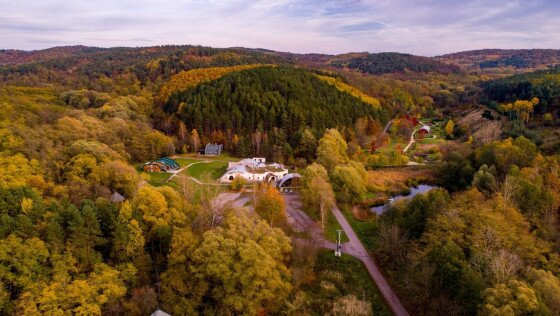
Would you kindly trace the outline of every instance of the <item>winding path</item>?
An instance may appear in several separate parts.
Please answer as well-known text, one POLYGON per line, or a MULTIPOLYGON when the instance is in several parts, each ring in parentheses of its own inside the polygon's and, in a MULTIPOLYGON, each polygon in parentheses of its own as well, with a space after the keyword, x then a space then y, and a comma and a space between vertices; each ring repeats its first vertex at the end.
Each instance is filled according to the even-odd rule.
MULTIPOLYGON (((204 160, 200 161, 199 161, 191 163, 184 167, 177 170, 173 170, 171 171, 172 175, 165 181, 168 182, 173 178, 179 174, 186 169, 193 165, 201 163, 207 163, 207 161, 202 161, 204 160)), ((192 177, 188 177, 194 180, 198 183, 200 184, 202 183, 192 177)))

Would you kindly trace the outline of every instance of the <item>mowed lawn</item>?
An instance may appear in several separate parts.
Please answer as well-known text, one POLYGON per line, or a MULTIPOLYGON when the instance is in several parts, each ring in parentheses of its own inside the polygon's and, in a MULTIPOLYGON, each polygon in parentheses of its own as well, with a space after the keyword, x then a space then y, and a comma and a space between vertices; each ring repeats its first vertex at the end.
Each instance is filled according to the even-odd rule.
POLYGON ((186 174, 194 178, 199 179, 208 173, 211 179, 216 180, 222 176, 226 172, 228 161, 221 161, 215 160, 217 161, 206 162, 202 162, 194 164, 185 170, 186 174))

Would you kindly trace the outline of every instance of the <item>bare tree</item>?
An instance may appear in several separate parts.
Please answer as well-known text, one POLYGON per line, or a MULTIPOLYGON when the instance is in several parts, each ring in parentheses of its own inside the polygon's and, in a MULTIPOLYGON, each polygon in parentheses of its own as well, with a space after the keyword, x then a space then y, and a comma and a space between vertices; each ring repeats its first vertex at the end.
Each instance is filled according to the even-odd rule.
POLYGON ((209 174, 202 174, 199 179, 202 184, 198 186, 200 203, 193 225, 196 230, 203 232, 212 229, 219 225, 227 209, 227 205, 228 199, 224 196, 220 196, 221 190, 222 192, 221 186, 214 182, 209 174))
POLYGON ((518 272, 522 265, 522 261, 516 254, 509 252, 505 249, 501 249, 498 253, 491 261, 489 267, 490 271, 493 276, 494 280, 498 283, 502 283, 513 277, 518 272))
POLYGON ((258 155, 260 154, 260 149, 262 141, 262 133, 258 130, 252 134, 252 143, 254 152, 258 155))
POLYGON ((514 196, 519 186, 519 181, 520 181, 517 177, 509 175, 507 175, 502 185, 502 194, 506 202, 513 206, 514 202, 514 196))
POLYGON ((404 233, 397 225, 392 224, 390 225, 384 224, 380 226, 379 237, 382 252, 384 252, 387 256, 387 257, 400 263, 405 259, 407 239, 404 233))

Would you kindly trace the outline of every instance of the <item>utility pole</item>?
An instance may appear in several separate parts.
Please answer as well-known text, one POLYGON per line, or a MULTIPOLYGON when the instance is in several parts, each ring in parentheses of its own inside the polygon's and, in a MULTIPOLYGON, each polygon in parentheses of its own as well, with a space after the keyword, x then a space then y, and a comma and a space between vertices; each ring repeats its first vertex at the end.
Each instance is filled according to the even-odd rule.
POLYGON ((342 252, 341 251, 341 236, 342 230, 337 230, 338 236, 338 238, 335 252, 335 256, 337 257, 341 257, 342 252))

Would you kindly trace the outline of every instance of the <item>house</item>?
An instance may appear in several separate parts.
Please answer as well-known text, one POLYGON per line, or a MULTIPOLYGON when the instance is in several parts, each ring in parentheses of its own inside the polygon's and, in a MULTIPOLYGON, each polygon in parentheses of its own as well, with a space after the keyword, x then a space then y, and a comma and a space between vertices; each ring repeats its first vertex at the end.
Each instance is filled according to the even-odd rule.
POLYGON ((146 172, 171 172, 171 171, 180 169, 180 167, 178 163, 174 160, 170 158, 162 158, 155 161, 149 162, 145 164, 142 166, 142 170, 146 172))
POLYGON ((418 131, 418 133, 424 135, 424 136, 430 134, 431 130, 430 126, 426 125, 423 124, 421 128, 418 131))
POLYGON ((205 146, 204 155, 209 156, 217 156, 221 154, 223 149, 223 145, 221 144, 208 144, 205 146))
POLYGON ((235 178, 239 177, 243 178, 249 182, 271 182, 275 184, 279 180, 283 178, 288 173, 288 169, 278 163, 266 164, 266 158, 258 158, 247 158, 237 162, 229 162, 228 165, 227 170, 219 180, 222 183, 231 183, 235 178))

